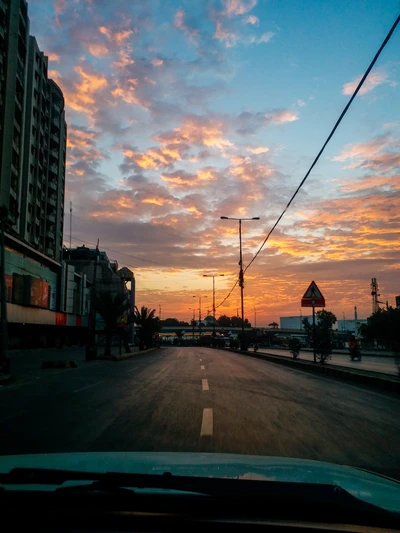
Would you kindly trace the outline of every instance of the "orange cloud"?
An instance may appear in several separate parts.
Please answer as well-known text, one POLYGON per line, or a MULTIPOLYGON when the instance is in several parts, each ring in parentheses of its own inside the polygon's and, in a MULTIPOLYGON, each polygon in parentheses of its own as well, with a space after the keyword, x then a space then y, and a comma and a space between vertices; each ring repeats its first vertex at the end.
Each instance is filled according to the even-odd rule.
MULTIPOLYGON (((376 87, 388 81, 387 78, 387 74, 382 70, 378 70, 369 74, 358 94, 362 95, 366 94, 371 91, 376 87)), ((347 95, 352 95, 361 80, 362 76, 360 76, 349 82, 343 85, 342 90, 342 94, 347 95)))
POLYGON ((105 35, 110 42, 119 43, 121 43, 125 41, 134 34, 134 30, 126 30, 114 31, 111 29, 104 26, 100 26, 98 29, 101 34, 105 35))
POLYGON ((107 87, 107 80, 103 75, 85 71, 82 66, 79 65, 73 68, 79 74, 81 81, 75 84, 74 87, 75 91, 67 91, 66 98, 70 107, 75 110, 81 112, 88 113, 88 106, 96 104, 96 93, 101 90, 107 87))
POLYGON ((49 53, 48 56, 49 61, 59 62, 60 60, 60 56, 58 54, 54 53, 49 53))
POLYGON ((338 156, 334 157, 334 160, 343 162, 348 159, 356 157, 361 158, 369 158, 373 156, 383 148, 385 147, 388 141, 388 137, 379 137, 365 143, 355 143, 346 145, 346 146, 338 156))
POLYGON ((90 44, 88 47, 89 51, 93 56, 98 58, 103 57, 109 53, 108 49, 105 45, 101 43, 96 43, 98 44, 90 44))
POLYGON ((269 151, 269 148, 260 146, 261 147, 254 147, 248 146, 247 145, 246 150, 256 155, 266 153, 269 151))

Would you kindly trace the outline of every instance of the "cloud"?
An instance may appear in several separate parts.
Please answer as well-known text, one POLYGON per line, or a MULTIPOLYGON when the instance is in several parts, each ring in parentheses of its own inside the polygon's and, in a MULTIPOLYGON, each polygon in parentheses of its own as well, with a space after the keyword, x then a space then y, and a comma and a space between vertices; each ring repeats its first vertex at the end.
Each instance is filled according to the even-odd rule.
POLYGON ((249 15, 243 19, 243 23, 248 24, 254 25, 258 25, 259 23, 259 19, 258 17, 253 15, 249 15))
POLYGON ((260 129, 268 125, 278 125, 298 120, 298 113, 290 110, 276 110, 269 112, 259 112, 257 113, 243 112, 234 120, 236 128, 236 132, 241 135, 247 135, 256 133, 260 129))
MULTIPOLYGON (((370 73, 366 79, 362 87, 359 92, 360 96, 366 94, 374 89, 378 86, 384 83, 388 83, 388 77, 386 72, 381 69, 370 73)), ((360 76, 342 86, 342 94, 347 95, 352 95, 359 83, 363 76, 360 76)))
POLYGON ((268 149, 270 148, 261 146, 257 147, 254 147, 248 146, 247 145, 246 150, 254 154, 261 154, 266 153, 270 150, 268 149))
POLYGON ((400 141, 389 136, 385 135, 375 138, 365 143, 356 143, 348 145, 345 148, 334 160, 343 162, 349 159, 356 160, 348 164, 345 168, 349 169, 353 168, 372 169, 378 172, 388 173, 396 173, 400 167, 400 141))
POLYGON ((265 32, 260 36, 252 36, 248 39, 250 43, 258 44, 267 43, 271 41, 275 34, 274 32, 268 31, 270 32, 265 32))
POLYGON ((229 17, 240 15, 243 15, 254 8, 257 4, 257 0, 249 0, 245 1, 241 0, 226 0, 223 2, 225 7, 224 13, 229 17))
POLYGON ((345 160, 357 157, 358 158, 370 158, 385 147, 389 140, 389 136, 381 136, 364 143, 353 143, 346 146, 338 156, 334 157, 334 160, 343 162, 345 160))

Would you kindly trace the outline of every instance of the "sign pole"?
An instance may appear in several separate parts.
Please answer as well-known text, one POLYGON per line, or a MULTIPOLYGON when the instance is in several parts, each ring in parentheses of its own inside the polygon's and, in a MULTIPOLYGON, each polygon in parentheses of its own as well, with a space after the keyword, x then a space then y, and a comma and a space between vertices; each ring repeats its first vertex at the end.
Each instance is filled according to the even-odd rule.
MULTIPOLYGON (((313 324, 313 349, 314 363, 316 363, 316 347, 315 322, 315 307, 313 304, 312 308, 313 324)), ((314 301, 313 299, 313 303, 314 305, 314 301)))

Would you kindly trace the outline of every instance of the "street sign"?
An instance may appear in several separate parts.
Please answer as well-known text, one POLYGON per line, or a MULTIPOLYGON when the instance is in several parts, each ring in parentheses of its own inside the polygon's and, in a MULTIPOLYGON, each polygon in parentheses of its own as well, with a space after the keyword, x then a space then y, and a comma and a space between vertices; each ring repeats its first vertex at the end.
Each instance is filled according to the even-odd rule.
POLYGON ((325 299, 322 294, 320 290, 313 280, 303 296, 301 300, 301 307, 325 307, 325 299))

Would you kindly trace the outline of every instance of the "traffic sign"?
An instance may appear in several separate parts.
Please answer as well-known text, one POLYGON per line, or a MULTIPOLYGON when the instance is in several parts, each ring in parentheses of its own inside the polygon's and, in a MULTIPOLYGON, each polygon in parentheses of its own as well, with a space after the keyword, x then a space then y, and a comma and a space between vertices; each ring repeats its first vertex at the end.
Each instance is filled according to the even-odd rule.
POLYGON ((301 302, 301 307, 325 307, 325 299, 322 294, 320 290, 313 280, 303 296, 301 302))

